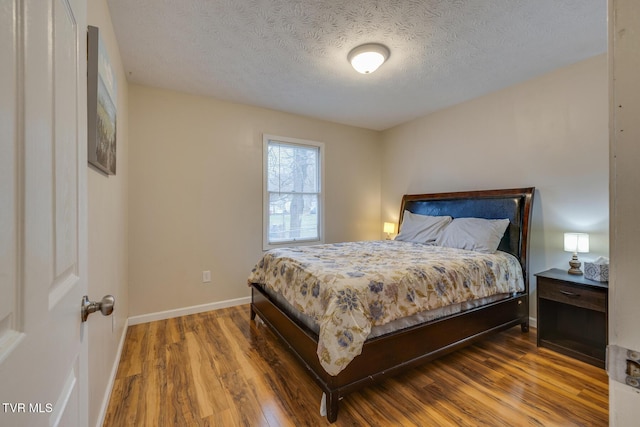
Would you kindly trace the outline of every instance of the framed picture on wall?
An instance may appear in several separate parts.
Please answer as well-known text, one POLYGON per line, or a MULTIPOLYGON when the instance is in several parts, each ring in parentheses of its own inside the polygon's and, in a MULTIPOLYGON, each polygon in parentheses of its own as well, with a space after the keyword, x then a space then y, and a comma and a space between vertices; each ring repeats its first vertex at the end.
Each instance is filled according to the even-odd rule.
POLYGON ((87 69, 88 91, 87 95, 88 103, 88 163, 107 175, 116 175, 116 136, 117 114, 116 105, 117 83, 108 56, 106 47, 101 39, 98 27, 89 26, 87 44, 88 56, 87 69))

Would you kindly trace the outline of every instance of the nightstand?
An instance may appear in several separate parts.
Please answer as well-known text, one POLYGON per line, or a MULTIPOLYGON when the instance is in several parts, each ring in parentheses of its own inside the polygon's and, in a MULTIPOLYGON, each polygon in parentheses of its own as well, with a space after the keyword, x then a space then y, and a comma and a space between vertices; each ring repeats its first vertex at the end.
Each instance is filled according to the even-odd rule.
POLYGON ((537 346, 545 347, 596 366, 604 368, 607 339, 608 297, 608 283, 586 279, 581 275, 569 275, 566 270, 558 269, 552 269, 536 274, 537 292, 537 346))

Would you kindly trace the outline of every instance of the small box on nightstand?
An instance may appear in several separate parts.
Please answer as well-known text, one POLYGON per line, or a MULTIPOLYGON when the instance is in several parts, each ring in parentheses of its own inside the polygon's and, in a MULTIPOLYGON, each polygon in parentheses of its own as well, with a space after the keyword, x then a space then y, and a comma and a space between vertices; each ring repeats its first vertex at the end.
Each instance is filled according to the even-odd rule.
POLYGON ((591 262, 584 262, 584 277, 587 279, 596 281, 601 282, 609 282, 609 264, 599 264, 591 262))

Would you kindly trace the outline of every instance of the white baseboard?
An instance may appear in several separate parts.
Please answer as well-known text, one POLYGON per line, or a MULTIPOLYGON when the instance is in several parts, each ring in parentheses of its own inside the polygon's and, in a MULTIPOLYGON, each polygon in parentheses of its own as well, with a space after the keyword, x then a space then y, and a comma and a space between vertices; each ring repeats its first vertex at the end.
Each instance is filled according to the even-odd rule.
POLYGON ((172 318, 214 310, 251 303, 251 296, 223 301, 176 309, 159 312, 151 313, 129 317, 128 322, 129 325, 133 325, 172 318))
MULTIPOLYGON (((128 325, 135 325, 160 320, 164 320, 177 317, 225 308, 239 305, 248 304, 251 302, 251 296, 246 297, 199 305, 164 311, 134 316, 128 318, 128 325)), ((530 327, 537 328, 537 319, 533 317, 529 317, 529 323, 530 327)))
POLYGON ((98 417, 96 427, 100 427, 104 424, 104 420, 113 388, 122 353, 129 324, 128 318, 126 319, 124 325, 121 337, 120 338, 118 348, 115 356, 114 361, 108 381, 98 417))

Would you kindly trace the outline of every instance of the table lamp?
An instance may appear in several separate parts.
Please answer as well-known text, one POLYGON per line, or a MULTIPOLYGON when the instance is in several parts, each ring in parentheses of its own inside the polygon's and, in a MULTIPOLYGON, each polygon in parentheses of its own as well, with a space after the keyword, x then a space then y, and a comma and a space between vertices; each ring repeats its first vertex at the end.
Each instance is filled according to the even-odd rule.
POLYGON ((386 233, 386 239, 389 240, 390 240, 390 234, 393 234, 395 231, 395 223, 385 222, 384 221, 383 232, 386 233))
POLYGON ((578 275, 584 274, 580 268, 581 263, 578 259, 577 253, 589 253, 589 235, 585 233, 564 233, 564 251, 574 253, 569 263, 571 268, 568 271, 569 274, 578 275))

